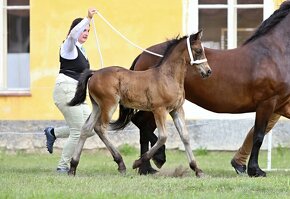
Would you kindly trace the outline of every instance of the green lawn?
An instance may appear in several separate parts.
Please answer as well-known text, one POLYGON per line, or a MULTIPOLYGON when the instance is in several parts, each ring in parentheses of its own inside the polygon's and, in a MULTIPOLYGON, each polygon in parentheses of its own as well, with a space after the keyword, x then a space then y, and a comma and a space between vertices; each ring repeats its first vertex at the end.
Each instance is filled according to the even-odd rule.
MULTIPOLYGON (((195 177, 194 173, 188 169, 186 156, 184 152, 175 150, 167 150, 167 162, 157 175, 143 176, 138 175, 136 171, 131 168, 133 162, 138 156, 138 151, 127 146, 122 150, 124 160, 127 166, 127 175, 120 175, 117 170, 117 166, 110 155, 106 150, 88 151, 84 151, 75 177, 57 174, 55 168, 59 159, 60 155, 59 151, 52 155, 45 153, 29 153, 19 152, 13 153, 5 151, 0 151, 0 198, 54 198, 58 199, 65 198, 127 198, 173 198, 247 198, 290 198, 290 171, 285 171, 281 169, 290 168, 290 150, 281 148, 273 149, 272 160, 272 167, 279 170, 273 171, 267 171, 267 178, 251 178, 246 175, 242 176, 237 176, 229 163, 234 153, 232 152, 208 152, 205 150, 198 150, 194 152, 200 166, 206 174, 206 177, 199 179, 195 177), (172 177, 175 173, 183 174, 182 177, 172 177)), ((265 150, 260 153, 260 164, 261 168, 266 168, 266 161, 267 154, 265 150)))

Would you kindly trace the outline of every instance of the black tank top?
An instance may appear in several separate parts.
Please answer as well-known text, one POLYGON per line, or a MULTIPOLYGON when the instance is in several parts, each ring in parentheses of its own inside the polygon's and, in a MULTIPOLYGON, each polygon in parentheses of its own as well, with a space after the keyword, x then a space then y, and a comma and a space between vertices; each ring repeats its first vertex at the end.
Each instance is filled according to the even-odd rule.
POLYGON ((78 53, 78 55, 76 59, 70 60, 64 58, 60 56, 60 69, 59 73, 62 73, 76 80, 78 80, 80 76, 80 75, 85 69, 89 69, 90 67, 89 61, 88 61, 78 47, 79 46, 76 46, 78 53))

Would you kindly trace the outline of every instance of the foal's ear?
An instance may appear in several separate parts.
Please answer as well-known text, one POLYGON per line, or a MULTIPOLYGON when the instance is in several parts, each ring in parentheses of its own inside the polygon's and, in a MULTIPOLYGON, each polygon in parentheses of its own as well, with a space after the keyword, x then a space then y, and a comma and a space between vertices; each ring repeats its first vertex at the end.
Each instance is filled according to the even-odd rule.
POLYGON ((197 40, 201 40, 203 31, 202 29, 200 30, 196 33, 190 36, 190 42, 192 43, 197 40))
POLYGON ((196 33, 197 35, 197 40, 201 40, 203 34, 203 30, 201 29, 196 33))

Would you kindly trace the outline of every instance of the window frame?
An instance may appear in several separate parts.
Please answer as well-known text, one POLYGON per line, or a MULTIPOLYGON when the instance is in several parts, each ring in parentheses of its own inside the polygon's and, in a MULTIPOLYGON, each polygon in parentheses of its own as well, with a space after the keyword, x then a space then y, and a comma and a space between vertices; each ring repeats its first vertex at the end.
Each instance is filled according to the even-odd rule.
POLYGON ((10 10, 29 10, 30 12, 30 5, 7 5, 7 0, 3 0, 0 4, 0 9, 4 12, 0 12, 0 22, 2 22, 0 26, 0 35, 4 36, 0 38, 0 61, 1 59, 0 63, 0 96, 30 96, 30 88, 28 89, 17 88, 13 89, 8 89, 7 82, 7 72, 8 62, 7 64, 8 48, 7 25, 8 21, 7 16, 7 11, 10 10))
POLYGON ((183 17, 182 15, 183 22, 183 34, 191 34, 198 31, 199 23, 199 9, 227 9, 227 21, 228 27, 227 25, 228 33, 227 31, 228 45, 228 49, 232 49, 237 47, 237 9, 252 9, 263 8, 263 18, 264 20, 272 14, 274 10, 274 0, 263 0, 263 4, 237 4, 237 0, 228 0, 226 4, 199 4, 197 0, 183 0, 183 17))

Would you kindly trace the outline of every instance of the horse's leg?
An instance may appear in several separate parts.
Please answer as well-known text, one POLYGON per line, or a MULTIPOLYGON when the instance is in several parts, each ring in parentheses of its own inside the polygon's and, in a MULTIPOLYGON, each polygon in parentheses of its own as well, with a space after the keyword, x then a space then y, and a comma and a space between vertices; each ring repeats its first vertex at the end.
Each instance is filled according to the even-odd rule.
POLYGON ((133 165, 133 169, 138 168, 152 157, 160 147, 165 144, 167 137, 167 132, 165 127, 167 111, 166 112, 165 108, 159 108, 159 109, 154 111, 154 116, 156 123, 158 131, 158 139, 155 145, 148 151, 142 155, 139 159, 135 161, 133 165))
POLYGON ((113 157, 114 161, 118 164, 118 171, 123 174, 124 173, 126 172, 126 167, 124 163, 123 159, 121 155, 114 145, 113 145, 107 137, 107 135, 106 131, 110 121, 112 117, 112 115, 115 111, 117 107, 118 103, 117 103, 113 101, 108 101, 104 102, 101 103, 105 105, 101 107, 101 113, 99 118, 97 124, 94 129, 100 138, 106 146, 110 152, 113 157))
POLYGON ((74 152, 73 156, 70 163, 70 169, 68 172, 69 175, 75 175, 76 173, 76 169, 78 165, 83 147, 87 138, 88 137, 92 135, 93 133, 92 131, 97 121, 97 120, 99 113, 99 109, 97 104, 93 102, 92 103, 93 108, 92 112, 86 121, 81 130, 81 132, 79 140, 74 152))
MULTIPOLYGON (((133 117, 131 121, 139 128, 140 132, 140 149, 141 156, 149 150, 149 141, 150 141, 152 147, 156 142, 157 140, 157 136, 153 133, 156 128, 155 120, 154 119, 154 115, 151 113, 153 112, 138 111, 133 117)), ((165 149, 165 145, 163 145, 153 156, 152 158, 155 164, 158 168, 161 168, 163 164, 164 164, 166 160, 165 149)), ((141 174, 153 174, 157 172, 156 170, 151 167, 150 161, 144 162, 140 167, 138 171, 141 174)))
POLYGON ((274 99, 260 104, 256 110, 256 116, 254 130, 253 141, 253 145, 251 153, 248 164, 248 168, 247 172, 250 177, 265 177, 266 173, 260 169, 258 162, 258 159, 260 148, 262 144, 264 138, 267 125, 270 117, 273 113, 276 102, 276 100, 274 99))
MULTIPOLYGON (((254 125, 250 130, 246 136, 245 140, 244 140, 242 145, 237 151, 231 161, 231 164, 235 170, 237 174, 241 174, 246 173, 246 164, 252 149, 253 143, 253 141, 254 125)), ((281 116, 281 115, 273 113, 269 119, 269 121, 266 130, 266 134, 271 130, 278 121, 281 116)))
POLYGON ((190 140, 188 132, 186 128, 185 122, 184 111, 182 107, 181 107, 177 110, 173 110, 170 114, 172 118, 176 128, 184 145, 186 153, 189 163, 190 168, 195 171, 196 176, 198 177, 202 177, 204 174, 202 170, 198 168, 195 157, 194 158, 190 144, 190 140))

